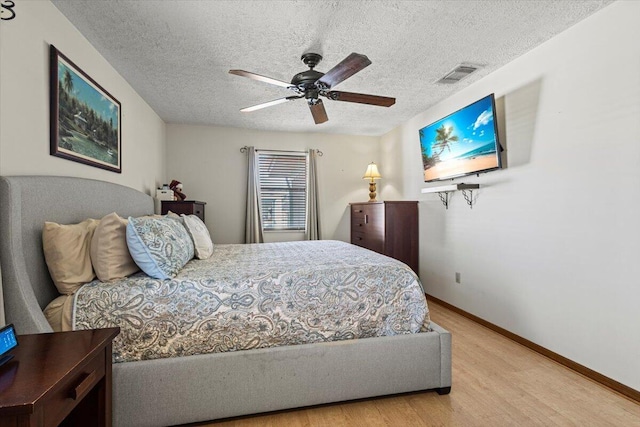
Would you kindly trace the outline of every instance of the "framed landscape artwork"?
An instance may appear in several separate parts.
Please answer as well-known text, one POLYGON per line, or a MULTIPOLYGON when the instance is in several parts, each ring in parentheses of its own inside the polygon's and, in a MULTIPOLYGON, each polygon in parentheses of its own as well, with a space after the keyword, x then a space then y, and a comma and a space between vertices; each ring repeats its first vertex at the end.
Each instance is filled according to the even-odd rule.
POLYGON ((53 46, 50 45, 50 120, 51 124, 50 147, 50 154, 59 157, 116 172, 121 174, 121 103, 53 46))

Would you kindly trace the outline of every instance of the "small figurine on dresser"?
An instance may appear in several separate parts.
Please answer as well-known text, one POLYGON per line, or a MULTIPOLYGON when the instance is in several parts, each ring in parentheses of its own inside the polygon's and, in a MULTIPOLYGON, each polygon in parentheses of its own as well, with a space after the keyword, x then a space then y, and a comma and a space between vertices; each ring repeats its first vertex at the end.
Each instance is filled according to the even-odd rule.
POLYGON ((186 199, 186 195, 182 192, 183 190, 183 186, 181 182, 176 180, 172 180, 169 186, 172 191, 173 189, 174 195, 174 199, 177 201, 183 201, 186 199))

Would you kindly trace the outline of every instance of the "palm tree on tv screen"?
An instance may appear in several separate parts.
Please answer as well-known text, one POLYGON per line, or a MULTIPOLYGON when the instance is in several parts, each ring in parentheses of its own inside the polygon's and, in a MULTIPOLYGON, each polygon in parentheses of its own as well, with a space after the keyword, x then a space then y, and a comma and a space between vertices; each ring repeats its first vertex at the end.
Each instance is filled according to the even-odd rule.
POLYGON ((459 140, 458 136, 452 135, 453 131, 453 126, 445 127, 443 124, 440 128, 436 129, 436 137, 433 144, 434 152, 433 157, 438 158, 445 151, 445 147, 450 153, 451 149, 450 145, 455 142, 459 140), (439 150, 438 152, 435 152, 435 148, 439 150))

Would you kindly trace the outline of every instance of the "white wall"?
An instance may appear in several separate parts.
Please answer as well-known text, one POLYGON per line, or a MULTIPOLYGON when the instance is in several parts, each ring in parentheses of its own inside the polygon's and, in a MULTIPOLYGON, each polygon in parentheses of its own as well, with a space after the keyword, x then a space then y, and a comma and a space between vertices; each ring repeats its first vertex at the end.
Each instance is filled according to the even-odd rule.
POLYGON ((382 137, 386 179, 385 192, 421 200, 421 277, 428 292, 435 296, 633 388, 640 391, 640 203, 640 26, 636 23, 640 13, 640 2, 617 2, 382 137), (502 133, 508 164, 508 169, 455 181, 482 184, 474 209, 470 210, 460 194, 456 193, 447 212, 435 194, 420 195, 420 189, 429 185, 422 183, 418 129, 494 91, 498 98, 504 122, 502 133), (454 273, 461 272, 461 284, 455 284, 454 273))
POLYGON ((164 179, 165 165, 165 124, 146 103, 58 10, 50 1, 18 1, 15 7, 16 17, 9 21, 2 21, 0 31, 0 175, 60 175, 90 178, 118 183, 149 193, 164 179), (54 46, 121 102, 122 110, 122 173, 118 174, 49 155, 49 44, 54 46))
MULTIPOLYGON (((254 146, 259 149, 302 150, 317 148, 323 152, 323 156, 316 159, 319 185, 321 238, 349 241, 350 223, 347 203, 368 200, 368 184, 362 177, 368 164, 379 159, 379 138, 369 137, 257 131, 236 128, 167 124, 167 178, 182 181, 188 199, 205 201, 206 222, 215 243, 244 243, 244 233, 246 193, 247 155, 240 152, 242 146, 254 146)), ((301 233, 267 233, 264 241, 302 239, 301 233)), ((384 176, 385 171, 382 167, 380 173, 384 176)))

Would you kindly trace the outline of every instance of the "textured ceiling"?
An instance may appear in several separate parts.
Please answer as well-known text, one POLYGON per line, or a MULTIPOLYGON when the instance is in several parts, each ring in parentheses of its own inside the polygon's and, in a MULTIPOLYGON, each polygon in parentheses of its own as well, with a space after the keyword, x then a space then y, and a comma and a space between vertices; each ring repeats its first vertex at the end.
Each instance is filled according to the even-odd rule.
POLYGON ((145 0, 52 0, 57 7, 166 122, 226 126, 265 130, 381 135, 469 84, 481 78, 609 4, 610 0, 584 1, 541 0, 531 1, 381 1, 359 0, 346 1, 294 0, 287 1, 145 0), (288 82, 294 74, 308 69, 300 60, 301 53, 310 51, 321 53, 325 59, 315 68, 324 73, 352 52, 366 54, 373 64, 337 86, 337 90, 395 97, 397 103, 389 108, 325 100, 329 122, 316 126, 303 99, 248 113, 238 112, 241 108, 292 95, 287 89, 228 74, 229 69, 242 69, 288 82), (485 67, 455 85, 441 85, 433 83, 463 61, 485 67))

